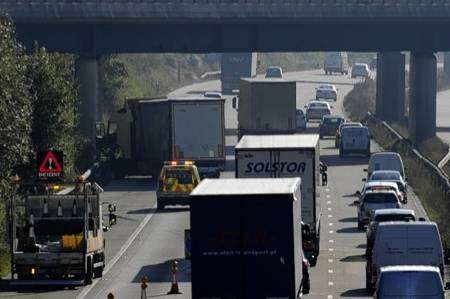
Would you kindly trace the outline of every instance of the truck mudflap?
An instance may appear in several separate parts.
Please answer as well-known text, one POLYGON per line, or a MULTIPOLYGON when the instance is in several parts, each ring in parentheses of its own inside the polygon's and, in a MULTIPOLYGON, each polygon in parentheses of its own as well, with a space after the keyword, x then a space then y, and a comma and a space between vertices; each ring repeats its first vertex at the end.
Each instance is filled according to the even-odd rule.
POLYGON ((41 279, 42 280, 36 279, 34 280, 32 279, 28 280, 11 280, 9 284, 12 286, 65 286, 79 286, 84 285, 84 280, 82 279, 63 279, 59 280, 47 279, 49 280, 41 279))

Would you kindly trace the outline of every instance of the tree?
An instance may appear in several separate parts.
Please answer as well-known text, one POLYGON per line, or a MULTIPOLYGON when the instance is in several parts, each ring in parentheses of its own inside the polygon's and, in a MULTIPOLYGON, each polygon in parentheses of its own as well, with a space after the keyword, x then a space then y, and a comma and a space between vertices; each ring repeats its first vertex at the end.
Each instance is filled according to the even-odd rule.
POLYGON ((34 96, 33 107, 33 116, 31 137, 34 151, 37 152, 50 149, 59 149, 63 151, 65 156, 64 160, 65 172, 69 174, 73 174, 74 170, 75 157, 77 153, 77 138, 76 131, 78 94, 77 89, 74 84, 74 61, 73 57, 63 54, 49 54, 44 48, 40 48, 36 46, 34 54, 29 57, 28 61, 27 74, 32 83, 30 93, 34 96))

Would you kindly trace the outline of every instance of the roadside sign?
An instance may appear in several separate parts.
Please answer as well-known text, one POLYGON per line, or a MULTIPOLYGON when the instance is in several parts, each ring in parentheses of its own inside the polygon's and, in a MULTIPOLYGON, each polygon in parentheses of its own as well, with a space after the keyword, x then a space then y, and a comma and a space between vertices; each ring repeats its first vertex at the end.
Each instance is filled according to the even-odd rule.
POLYGON ((184 237, 185 253, 185 257, 186 259, 190 259, 191 257, 191 234, 190 229, 185 229, 184 233, 184 237))
POLYGON ((54 151, 48 150, 50 151, 42 151, 37 154, 38 176, 39 179, 58 179, 63 178, 64 171, 63 170, 63 151, 54 151))

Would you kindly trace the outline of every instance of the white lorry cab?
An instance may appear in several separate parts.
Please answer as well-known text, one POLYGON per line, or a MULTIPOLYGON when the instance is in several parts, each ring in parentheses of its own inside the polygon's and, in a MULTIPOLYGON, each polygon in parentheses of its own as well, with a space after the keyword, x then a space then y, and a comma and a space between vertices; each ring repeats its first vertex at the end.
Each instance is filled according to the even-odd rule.
POLYGON ((401 157, 398 153, 392 152, 381 152, 372 154, 369 161, 368 168, 364 170, 368 172, 367 179, 369 179, 373 172, 379 170, 390 170, 399 171, 403 179, 405 179, 405 171, 403 162, 401 157))
POLYGON ((380 273, 382 267, 398 265, 400 266, 407 265, 420 265, 437 267, 444 281, 444 260, 443 249, 439 232, 437 225, 433 222, 420 222, 388 222, 380 223, 377 229, 372 256, 367 258, 366 269, 366 287, 370 292, 374 288, 380 273))
POLYGON ((389 266, 381 268, 380 272, 380 276, 378 280, 374 298, 380 299, 393 298, 416 298, 439 299, 445 299, 445 292, 443 283, 439 268, 431 266, 389 266))

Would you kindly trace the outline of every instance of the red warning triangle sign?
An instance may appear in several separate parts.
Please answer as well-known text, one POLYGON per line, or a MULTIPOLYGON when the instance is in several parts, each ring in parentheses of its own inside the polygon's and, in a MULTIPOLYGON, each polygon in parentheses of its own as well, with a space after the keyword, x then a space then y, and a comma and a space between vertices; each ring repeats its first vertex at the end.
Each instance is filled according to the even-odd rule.
POLYGON ((48 151, 42 163, 39 168, 39 172, 42 173, 58 173, 62 172, 62 168, 59 161, 58 160, 52 151, 48 151))

